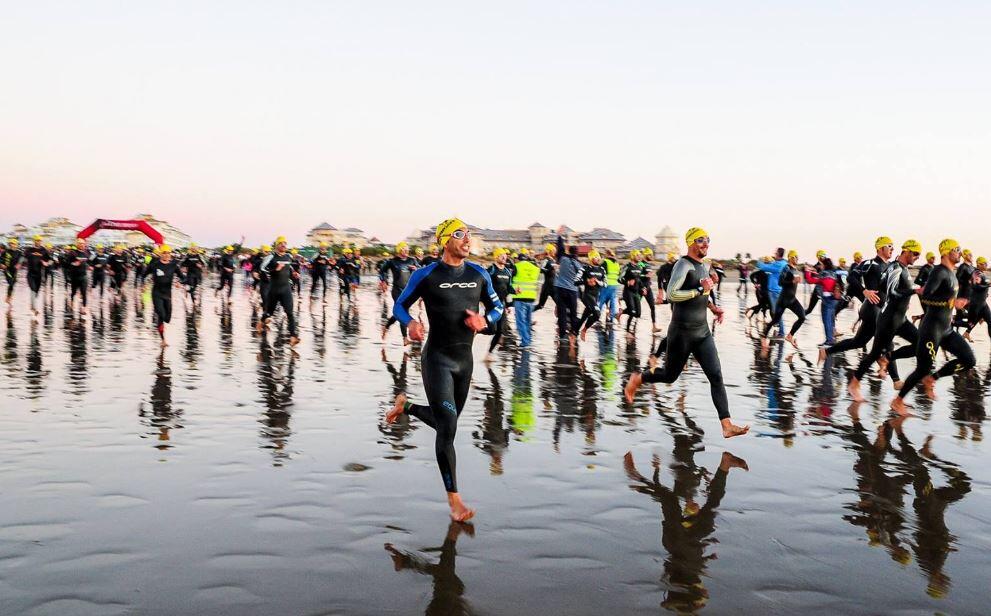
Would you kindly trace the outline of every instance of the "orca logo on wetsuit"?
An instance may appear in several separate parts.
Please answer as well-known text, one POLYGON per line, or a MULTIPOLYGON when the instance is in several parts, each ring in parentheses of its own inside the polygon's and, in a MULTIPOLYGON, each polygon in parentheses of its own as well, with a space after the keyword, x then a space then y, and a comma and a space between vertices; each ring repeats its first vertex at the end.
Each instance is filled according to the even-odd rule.
POLYGON ((468 282, 446 283, 439 283, 439 288, 445 289, 456 288, 460 288, 464 289, 469 288, 477 288, 478 284, 475 282, 468 282))

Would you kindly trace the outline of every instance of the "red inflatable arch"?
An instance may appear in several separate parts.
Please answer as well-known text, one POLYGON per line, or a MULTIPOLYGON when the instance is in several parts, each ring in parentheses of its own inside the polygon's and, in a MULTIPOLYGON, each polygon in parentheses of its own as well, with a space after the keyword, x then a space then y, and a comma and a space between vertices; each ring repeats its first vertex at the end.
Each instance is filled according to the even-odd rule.
POLYGON ((97 219, 92 223, 77 234, 77 238, 85 239, 91 236, 97 231, 102 229, 132 231, 140 231, 150 238, 154 242, 159 245, 164 243, 164 239, 160 232, 155 229, 144 220, 119 220, 97 219))

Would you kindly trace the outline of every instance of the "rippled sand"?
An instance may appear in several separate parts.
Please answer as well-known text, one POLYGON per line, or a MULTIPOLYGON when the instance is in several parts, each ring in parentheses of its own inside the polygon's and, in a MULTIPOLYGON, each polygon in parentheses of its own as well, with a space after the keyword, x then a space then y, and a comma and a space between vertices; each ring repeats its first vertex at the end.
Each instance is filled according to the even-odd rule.
MULTIPOLYGON (((380 327, 389 302, 367 282, 353 311, 333 294, 325 305, 303 301, 300 353, 295 357, 277 331, 258 338, 245 291, 238 286, 232 311, 223 310, 208 292, 199 311, 185 310, 177 292, 169 348, 160 355, 148 299, 104 306, 84 322, 66 315, 60 284, 40 324, 31 324, 23 281, 12 314, 0 317, 0 614, 380 614, 384 613, 617 614, 665 611, 762 614, 987 613, 988 573, 991 569, 991 494, 982 430, 991 375, 985 329, 978 330, 978 372, 940 382, 935 403, 915 397, 917 418, 886 423, 892 385, 871 376, 863 388, 869 401, 854 408, 845 393, 845 373, 855 354, 818 367, 815 344, 823 337, 817 309, 800 334, 800 353, 776 344, 764 359, 740 317, 745 303, 724 284, 728 320, 715 331, 735 419, 753 425, 751 435, 723 441, 702 372, 693 365, 674 386, 644 387, 633 406, 622 404, 621 383, 651 349, 648 319, 632 342, 622 333, 590 335, 574 357, 556 350, 550 309, 537 313, 535 350, 522 353, 509 346, 488 366, 481 361, 488 339, 476 342, 474 384, 457 439, 460 490, 479 513, 471 525, 450 525, 433 453, 433 430, 411 419, 386 428, 380 418, 398 390, 423 401, 418 354, 400 345, 398 327, 381 344, 380 327)), ((853 311, 845 312, 840 328, 849 331, 853 311)))

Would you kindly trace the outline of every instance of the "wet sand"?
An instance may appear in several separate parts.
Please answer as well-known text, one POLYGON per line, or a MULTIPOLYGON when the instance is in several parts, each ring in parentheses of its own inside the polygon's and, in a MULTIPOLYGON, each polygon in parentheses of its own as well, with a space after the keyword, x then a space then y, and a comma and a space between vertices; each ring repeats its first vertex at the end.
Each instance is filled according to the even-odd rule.
MULTIPOLYGON (((32 324, 22 280, 12 314, 0 318, 0 614, 236 613, 241 614, 577 614, 683 612, 767 614, 985 613, 991 550, 991 488, 982 433, 991 374, 986 329, 976 330, 977 372, 939 381, 937 402, 914 396, 917 418, 889 422, 890 381, 864 380, 865 403, 852 407, 844 386, 857 354, 816 365, 822 330, 818 307, 799 334, 800 353, 778 342, 766 359, 743 324, 745 301, 724 284, 727 322, 715 330, 734 419, 752 425, 751 435, 723 441, 704 377, 694 364, 674 386, 643 387, 633 406, 622 403, 621 384, 650 352, 649 319, 643 318, 634 341, 617 331, 592 333, 574 357, 555 348, 552 310, 538 311, 533 351, 503 350, 489 366, 481 361, 489 339, 476 341, 473 388, 457 436, 459 485, 478 515, 471 525, 450 525, 433 451, 433 430, 412 419, 385 427, 382 414, 400 389, 422 402, 419 355, 401 345, 397 326, 383 345, 379 330, 391 301, 366 281, 354 310, 329 293, 327 304, 302 302, 299 356, 290 352, 284 329, 258 337, 244 288, 237 284, 232 311, 223 310, 209 292, 199 310, 186 310, 177 291, 168 349, 160 354, 148 297, 98 309, 84 322, 66 315, 60 283, 39 325, 32 324)), ((849 332, 854 311, 845 311, 838 327, 849 332)), ((670 309, 658 307, 659 322, 666 326, 670 309)))

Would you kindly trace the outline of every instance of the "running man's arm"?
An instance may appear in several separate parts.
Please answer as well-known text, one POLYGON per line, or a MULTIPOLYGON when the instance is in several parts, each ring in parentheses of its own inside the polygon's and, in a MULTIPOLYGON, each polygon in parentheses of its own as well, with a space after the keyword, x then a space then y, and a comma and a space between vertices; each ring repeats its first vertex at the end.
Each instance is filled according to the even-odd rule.
POLYGON ((499 321, 503 313, 504 308, 497 294, 494 290, 491 278, 486 270, 479 266, 475 266, 478 271, 482 274, 486 284, 485 292, 482 295, 481 300, 486 309, 486 319, 490 327, 494 324, 499 321))
POLYGON ((702 294, 701 289, 681 289, 689 273, 694 269, 687 259, 680 259, 674 266, 667 289, 667 294, 668 300, 672 303, 677 303, 691 300, 702 294))

